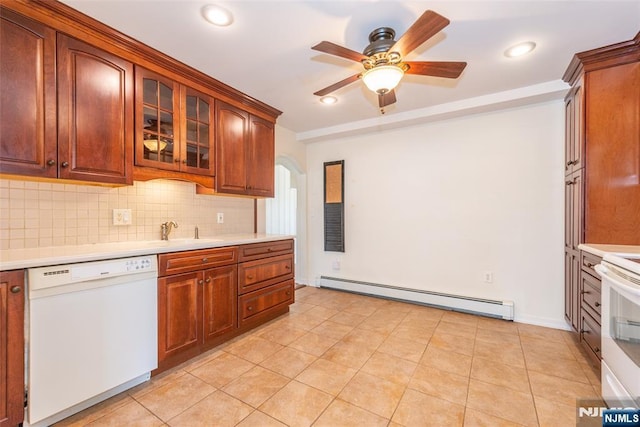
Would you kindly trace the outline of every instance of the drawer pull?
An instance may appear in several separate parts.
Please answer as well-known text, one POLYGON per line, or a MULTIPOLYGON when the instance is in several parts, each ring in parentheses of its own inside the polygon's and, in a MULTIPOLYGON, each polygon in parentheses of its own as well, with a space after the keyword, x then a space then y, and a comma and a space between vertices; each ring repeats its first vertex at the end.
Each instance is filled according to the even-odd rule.
POLYGON ((247 278, 248 280, 252 280, 254 277, 252 275, 248 275, 247 278))
POLYGON ((274 250, 272 248, 268 248, 267 250, 268 252, 272 252, 274 250))
POLYGON ((602 305, 600 303, 596 301, 594 305, 596 306, 594 307, 599 307, 602 305))
POLYGON ((290 296, 291 295, 291 291, 289 290, 287 290, 286 293, 287 296, 290 296))
POLYGON ((20 293, 22 289, 21 288, 20 286, 14 286, 10 288, 11 293, 17 294, 15 293, 20 293))
POLYGON ((247 309, 249 311, 253 311, 253 306, 248 306, 247 309))
POLYGON ((588 268, 592 268, 596 265, 589 262, 587 262, 586 265, 588 268))
POLYGON ((286 270, 290 270, 292 268, 288 265, 286 265, 285 268, 286 270))
POLYGON ((203 264, 204 263, 208 262, 208 257, 207 259, 206 257, 202 259, 203 264))

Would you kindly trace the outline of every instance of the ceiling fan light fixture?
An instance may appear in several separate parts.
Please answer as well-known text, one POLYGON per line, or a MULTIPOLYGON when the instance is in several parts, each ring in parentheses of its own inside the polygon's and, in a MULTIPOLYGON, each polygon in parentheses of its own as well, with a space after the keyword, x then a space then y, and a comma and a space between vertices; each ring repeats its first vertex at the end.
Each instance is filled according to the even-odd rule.
POLYGON ((404 74, 404 70, 400 67, 395 65, 382 65, 369 69, 363 73, 362 78, 366 86, 372 91, 378 94, 384 94, 391 91, 398 85, 404 74))
POLYGON ((329 96, 324 96, 320 98, 320 102, 326 105, 332 105, 338 102, 338 100, 335 96, 327 95, 329 96))
POLYGON ((531 41, 528 41, 514 45, 508 48, 504 53, 505 56, 510 58, 517 57, 527 54, 534 50, 537 44, 531 41))
POLYGON ((204 6, 201 10, 202 15, 205 20, 210 23, 217 26, 226 26, 230 25, 233 21, 233 16, 230 11, 224 8, 217 5, 210 4, 204 6))

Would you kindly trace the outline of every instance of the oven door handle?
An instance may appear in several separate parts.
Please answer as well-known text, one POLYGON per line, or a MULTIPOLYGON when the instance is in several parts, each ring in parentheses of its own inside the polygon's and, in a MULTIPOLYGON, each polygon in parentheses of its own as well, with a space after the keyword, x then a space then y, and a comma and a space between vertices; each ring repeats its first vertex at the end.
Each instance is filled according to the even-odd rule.
POLYGON ((630 285, 620 280, 617 275, 611 274, 609 269, 601 264, 595 266, 596 271, 603 279, 606 275, 607 280, 609 280, 613 286, 637 297, 640 297, 640 286, 630 285))

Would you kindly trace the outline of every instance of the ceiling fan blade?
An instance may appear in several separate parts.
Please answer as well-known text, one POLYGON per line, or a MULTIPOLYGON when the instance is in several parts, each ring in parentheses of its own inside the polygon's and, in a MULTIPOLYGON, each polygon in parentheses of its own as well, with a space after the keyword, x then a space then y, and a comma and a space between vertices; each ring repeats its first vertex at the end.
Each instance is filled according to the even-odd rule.
POLYGON ((388 50, 398 52, 403 57, 412 51, 447 26, 450 22, 448 19, 430 10, 426 10, 419 18, 393 46, 388 50))
POLYGON ((369 58, 363 54, 327 41, 323 41, 311 48, 315 50, 333 55, 352 60, 360 63, 363 59, 369 58))
POLYGON ((360 78, 361 74, 360 73, 351 76, 314 93, 314 95, 323 96, 333 92, 338 89, 351 83, 354 82, 360 78))
POLYGON ((396 102, 397 101, 396 97, 395 90, 392 90, 384 94, 380 94, 378 95, 379 105, 380 108, 390 105, 396 102))
POLYGON ((436 62, 420 61, 418 62, 404 62, 410 67, 404 72, 407 74, 411 74, 449 78, 458 78, 467 65, 467 62, 436 62))

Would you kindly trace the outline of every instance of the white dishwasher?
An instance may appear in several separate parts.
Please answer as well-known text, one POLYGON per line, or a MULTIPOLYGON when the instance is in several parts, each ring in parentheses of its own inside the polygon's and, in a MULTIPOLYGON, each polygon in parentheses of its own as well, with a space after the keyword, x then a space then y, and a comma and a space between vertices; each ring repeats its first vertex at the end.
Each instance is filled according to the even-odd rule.
POLYGON ((151 370, 157 368, 157 261, 154 255, 28 269, 27 374, 27 401, 26 418, 29 426, 47 426, 103 400, 149 379, 151 370))

